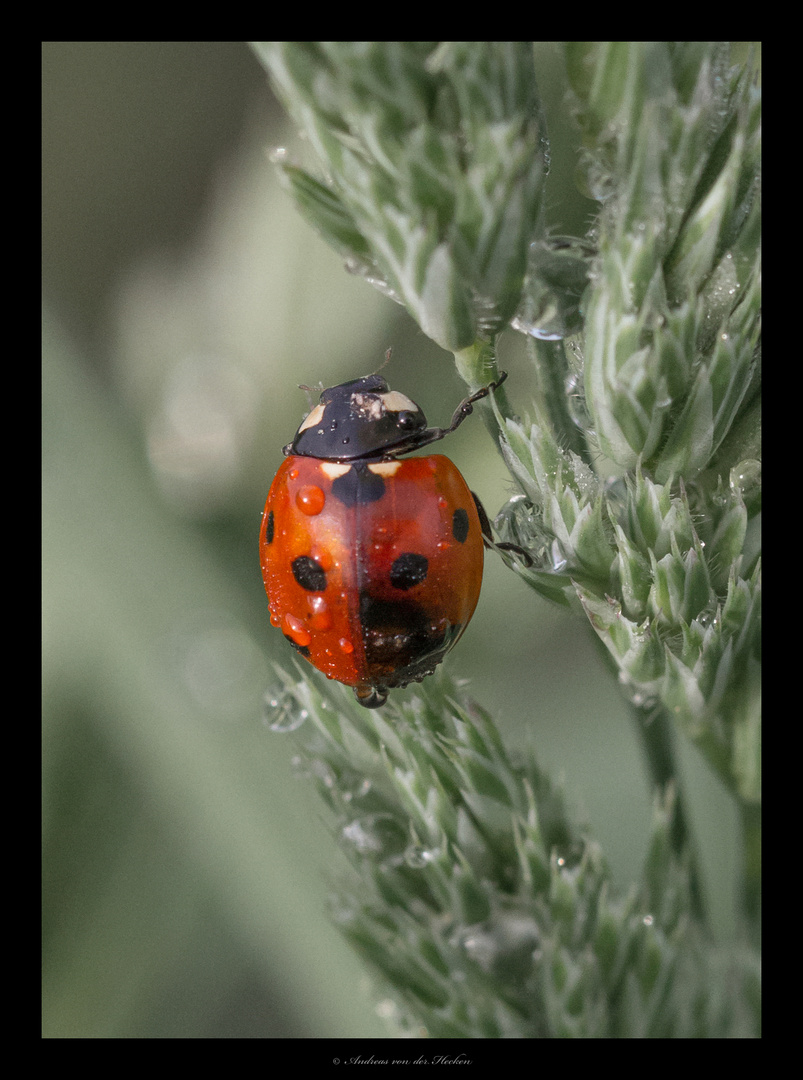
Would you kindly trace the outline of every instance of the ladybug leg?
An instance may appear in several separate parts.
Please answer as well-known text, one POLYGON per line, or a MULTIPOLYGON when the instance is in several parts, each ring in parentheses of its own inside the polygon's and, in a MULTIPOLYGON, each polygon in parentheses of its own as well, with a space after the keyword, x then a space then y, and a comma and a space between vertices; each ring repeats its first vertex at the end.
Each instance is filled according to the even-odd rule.
POLYGON ((455 411, 449 426, 445 428, 431 428, 415 436, 410 442, 408 447, 397 445, 393 447, 393 453, 389 455, 389 459, 409 450, 418 449, 437 441, 456 430, 460 425, 473 411, 474 403, 486 397, 501 385, 507 378, 507 372, 501 372, 498 379, 481 388, 473 394, 462 401, 455 411))
POLYGON ((491 525, 486 512, 481 502, 475 493, 471 492, 477 509, 485 546, 490 549, 500 551, 508 551, 519 556, 526 567, 534 566, 534 561, 528 552, 519 546, 512 543, 496 541, 493 536, 491 525))
POLYGON ((481 388, 473 394, 462 401, 454 412, 450 425, 442 430, 441 437, 453 432, 473 411, 474 403, 486 397, 500 386, 508 377, 507 372, 502 371, 498 379, 481 388))

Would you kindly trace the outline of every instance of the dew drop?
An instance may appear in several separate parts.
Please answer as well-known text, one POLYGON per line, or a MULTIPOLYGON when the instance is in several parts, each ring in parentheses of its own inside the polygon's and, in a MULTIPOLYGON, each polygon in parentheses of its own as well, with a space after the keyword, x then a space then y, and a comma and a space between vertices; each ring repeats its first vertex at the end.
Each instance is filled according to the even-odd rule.
POLYGON ((387 857, 400 854, 404 849, 405 835, 401 826, 391 814, 373 814, 353 821, 344 827, 342 832, 343 838, 351 844, 359 854, 387 857))
POLYGON ((539 340, 552 341, 564 339, 567 332, 563 324, 558 321, 555 313, 551 312, 543 317, 543 321, 536 322, 521 316, 517 316, 512 319, 510 325, 514 330, 539 340))
POLYGON ((434 853, 430 850, 419 845, 410 845, 405 851, 404 855, 405 863, 413 869, 421 869, 428 865, 435 857, 434 853))
POLYGON ((324 508, 326 500, 324 491, 319 487, 315 485, 305 485, 300 488, 296 494, 295 499, 298 509, 307 516, 316 516, 320 514, 324 508))
POLYGON ((262 718, 272 732, 285 733, 298 729, 308 717, 308 711, 299 707, 298 701, 294 692, 288 689, 283 689, 276 692, 270 691, 265 694, 262 718))
POLYGON ((467 956, 484 971, 500 974, 504 972, 508 977, 525 978, 531 973, 540 938, 537 924, 532 918, 514 913, 505 913, 489 924, 475 927, 463 937, 462 944, 467 956))
POLYGON ((333 623, 333 617, 326 600, 322 595, 310 595, 306 597, 308 607, 310 614, 310 625, 313 630, 320 631, 324 631, 330 629, 333 623))
POLYGON ((555 573, 559 573, 563 571, 567 564, 567 560, 557 539, 552 542, 550 553, 551 568, 555 573))
POLYGON ((297 645, 301 647, 308 646, 312 640, 312 636, 305 626, 303 621, 287 611, 282 618, 283 632, 297 645))
POLYGON ((729 475, 729 483, 731 490, 742 496, 757 489, 761 482, 761 462, 754 459, 745 459, 732 468, 729 475))

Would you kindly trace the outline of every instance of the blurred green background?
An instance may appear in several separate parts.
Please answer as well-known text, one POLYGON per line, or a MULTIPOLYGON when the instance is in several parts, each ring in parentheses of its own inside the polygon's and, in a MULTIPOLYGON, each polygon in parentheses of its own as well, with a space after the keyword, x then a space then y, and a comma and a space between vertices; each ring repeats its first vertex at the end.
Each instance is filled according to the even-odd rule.
MULTIPOLYGON (((431 423, 445 424, 464 391, 447 356, 426 339, 401 309, 343 270, 337 258, 296 216, 267 159, 273 146, 298 148, 247 45, 228 42, 45 42, 43 50, 43 1030, 45 1038, 358 1037, 390 1035, 389 1007, 327 920, 327 891, 340 859, 313 791, 294 771, 292 736, 269 732, 262 715, 274 660, 290 660, 284 641, 269 626, 257 555, 257 529, 272 474, 308 403, 298 383, 329 385, 376 370, 390 346, 394 355, 382 374, 421 403, 431 423)), ((649 796, 627 711, 577 618, 547 606, 490 556, 480 606, 449 667, 496 716, 510 745, 531 747, 564 780, 571 801, 590 822, 622 890, 638 873, 648 833, 649 796)), ((734 819, 726 798, 692 754, 683 754, 710 901, 721 937, 733 929, 734 819)), ((552 146, 547 216, 556 232, 583 232, 592 207, 573 191, 573 127, 564 105, 557 52, 547 43, 538 50, 552 146)), ((481 424, 466 423, 447 449, 493 515, 513 491, 481 424)), ((512 337, 500 350, 512 397, 527 406, 530 372, 519 341, 512 337)))

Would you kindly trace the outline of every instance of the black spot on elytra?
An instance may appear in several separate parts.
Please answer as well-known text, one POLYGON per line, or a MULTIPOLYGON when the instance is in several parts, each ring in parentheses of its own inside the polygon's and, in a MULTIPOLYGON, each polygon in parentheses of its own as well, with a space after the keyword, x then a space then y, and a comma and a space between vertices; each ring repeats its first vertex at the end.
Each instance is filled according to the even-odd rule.
POLYGON ((268 515, 265 534, 266 542, 268 544, 272 544, 274 537, 274 530, 275 526, 274 519, 274 512, 271 510, 268 515))
POLYGON ((469 519, 466 509, 460 508, 454 511, 452 522, 452 533, 455 539, 460 543, 464 543, 467 538, 469 530, 469 519))
POLYGON ((294 578, 299 585, 307 591, 316 592, 325 590, 327 583, 326 573, 319 563, 310 556, 300 556, 293 560, 291 566, 294 578))
MULTIPOLYGON (((360 616, 366 659, 369 665, 379 665, 395 673, 435 650, 443 643, 446 625, 433 627, 425 611, 417 605, 404 600, 396 602, 379 599, 363 593, 360 600, 360 616)), ((392 678, 389 685, 399 685, 392 678)))
POLYGON ((347 506, 371 503, 377 501, 385 495, 385 481, 382 476, 373 472, 365 465, 355 465, 344 474, 336 478, 332 484, 332 494, 342 503, 347 506))
POLYGON ((396 588, 403 590, 409 589, 425 580, 428 572, 428 561, 425 556, 411 552, 406 552, 395 558, 390 571, 390 582, 396 588))
POLYGON ((460 635, 463 626, 450 624, 445 618, 434 618, 418 605, 405 599, 395 601, 379 600, 363 592, 360 602, 360 612, 363 642, 370 679, 384 690, 395 687, 403 687, 414 681, 420 681, 435 669, 460 635))

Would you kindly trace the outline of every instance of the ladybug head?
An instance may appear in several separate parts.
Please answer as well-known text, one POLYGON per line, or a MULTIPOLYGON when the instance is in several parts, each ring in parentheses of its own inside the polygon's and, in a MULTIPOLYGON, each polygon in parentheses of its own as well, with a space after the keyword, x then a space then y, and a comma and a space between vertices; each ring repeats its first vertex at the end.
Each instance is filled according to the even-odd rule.
POLYGON ((371 375, 324 390, 316 407, 312 409, 299 428, 292 442, 284 449, 284 453, 341 461, 408 452, 427 442, 427 421, 421 409, 403 393, 390 390, 386 381, 378 375, 371 375))

